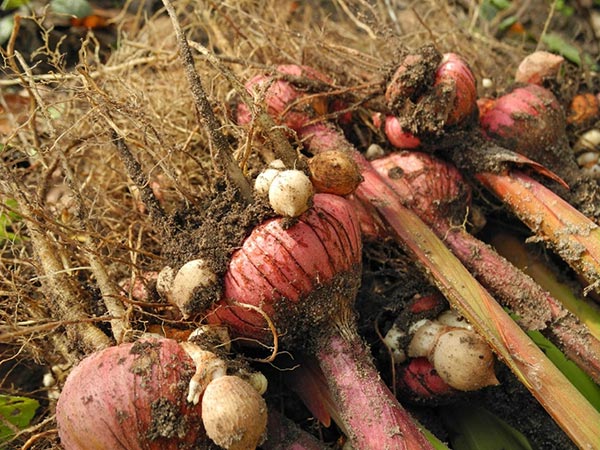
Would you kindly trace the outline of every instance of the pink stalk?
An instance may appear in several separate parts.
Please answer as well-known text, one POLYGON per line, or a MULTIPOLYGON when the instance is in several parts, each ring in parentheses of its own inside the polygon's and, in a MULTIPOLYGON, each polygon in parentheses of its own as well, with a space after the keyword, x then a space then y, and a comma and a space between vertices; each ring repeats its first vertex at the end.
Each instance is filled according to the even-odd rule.
POLYGON ((272 219, 255 228, 240 248, 233 254, 224 281, 223 297, 207 315, 208 322, 227 324, 233 335, 256 344, 274 345, 280 338, 285 346, 314 355, 326 377, 329 389, 338 410, 342 425, 354 447, 364 449, 374 448, 425 449, 431 448, 430 444, 379 377, 367 348, 357 333, 352 304, 359 286, 361 265, 361 245, 359 225, 351 204, 341 197, 328 194, 316 194, 311 209, 299 217, 297 222, 288 227, 282 218, 272 219))
MULTIPOLYGON (((362 155, 332 126, 323 123, 308 125, 310 116, 306 115, 296 131, 313 153, 335 149, 348 151, 360 168, 364 180, 355 193, 358 199, 374 206, 391 234, 422 266, 431 279, 451 303, 486 339, 498 354, 573 440, 582 447, 592 447, 600 441, 600 415, 531 341, 481 285, 475 281, 467 270, 427 226, 413 213, 402 205, 402 200, 374 170, 362 155), (577 411, 577 419, 572 411, 577 411)), ((271 98, 278 93, 269 89, 266 96, 267 105, 271 114, 278 117, 284 112, 271 105, 271 98)), ((276 82, 277 89, 283 89, 299 98, 300 94, 288 83, 276 82)), ((264 77, 253 82, 257 84, 270 81, 264 77)), ((253 89, 254 85, 249 85, 248 89, 253 89)))
POLYGON ((416 152, 393 153, 372 163, 373 166, 399 196, 406 199, 406 205, 416 213, 450 248, 483 285, 487 287, 502 304, 508 307, 519 316, 519 322, 527 329, 547 330, 557 346, 576 362, 596 381, 600 381, 600 343, 578 319, 549 293, 541 288, 536 282, 488 246, 469 233, 460 225, 466 213, 470 190, 455 167, 430 155, 416 152))

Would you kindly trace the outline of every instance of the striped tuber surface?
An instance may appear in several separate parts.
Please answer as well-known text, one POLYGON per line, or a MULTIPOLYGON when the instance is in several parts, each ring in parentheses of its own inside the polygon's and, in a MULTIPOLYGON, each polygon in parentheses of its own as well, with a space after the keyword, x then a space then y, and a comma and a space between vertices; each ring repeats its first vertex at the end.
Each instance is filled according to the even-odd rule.
POLYGON ((284 228, 284 218, 271 219, 255 228, 239 249, 233 255, 224 279, 223 297, 208 314, 208 322, 228 324, 232 335, 254 343, 273 344, 272 328, 267 327, 266 317, 270 318, 278 336, 287 348, 299 350, 315 355, 326 378, 348 436, 355 448, 387 448, 408 449, 431 448, 429 443, 381 380, 373 363, 368 349, 357 333, 352 306, 360 283, 361 245, 359 224, 350 203, 341 197, 329 194, 315 194, 313 207, 289 227, 284 228))

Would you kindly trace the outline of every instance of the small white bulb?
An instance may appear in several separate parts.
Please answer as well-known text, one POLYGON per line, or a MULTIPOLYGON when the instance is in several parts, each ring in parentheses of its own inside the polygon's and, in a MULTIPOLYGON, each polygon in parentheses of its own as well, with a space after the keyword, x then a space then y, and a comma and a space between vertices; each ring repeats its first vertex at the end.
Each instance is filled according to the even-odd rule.
POLYGON ((264 170, 259 174, 255 180, 254 188, 257 194, 261 196, 267 196, 271 184, 274 178, 283 170, 285 170, 285 165, 280 159, 276 159, 270 163, 268 168, 264 170))
POLYGON ((195 290, 199 287, 206 287, 216 282, 216 276, 214 272, 208 265, 206 261, 202 259, 197 259, 185 263, 178 271, 173 280, 169 295, 167 297, 169 301, 178 306, 185 315, 187 303, 191 300, 195 290))
POLYGON ((384 343, 391 353, 394 364, 399 364, 405 361, 407 357, 405 351, 401 346, 402 338, 406 336, 406 333, 402 330, 394 323, 392 327, 388 331, 385 336, 383 340, 384 343))
POLYGON ((366 153, 365 154, 366 159, 370 161, 381 157, 384 156, 385 152, 383 148, 380 145, 376 144, 371 144, 367 149, 366 153))
POLYGON ((429 320, 424 320, 422 325, 414 331, 414 334, 409 344, 407 353, 411 357, 429 357, 435 347, 439 337, 448 327, 429 320))
POLYGON ((304 172, 297 170, 284 170, 277 175, 271 184, 269 191, 269 201, 272 208, 277 214, 289 217, 296 217, 308 210, 311 205, 314 192, 313 186, 309 178, 304 172))
POLYGON ((472 330, 472 326, 467 322, 465 318, 453 310, 446 310, 441 313, 435 320, 437 322, 444 325, 457 328, 463 328, 467 329, 472 330))
POLYGON ((463 329, 454 329, 440 335, 433 353, 429 359, 442 379, 449 385, 459 390, 466 391, 477 390, 487 386, 499 384, 494 372, 494 356, 489 346, 481 337, 471 330, 463 329))

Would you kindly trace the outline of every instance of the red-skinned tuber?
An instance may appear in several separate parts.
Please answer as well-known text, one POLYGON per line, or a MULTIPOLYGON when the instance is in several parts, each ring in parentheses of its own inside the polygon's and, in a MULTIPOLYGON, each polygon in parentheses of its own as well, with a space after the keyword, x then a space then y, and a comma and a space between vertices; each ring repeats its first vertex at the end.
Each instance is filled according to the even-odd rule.
POLYGON ((196 361, 203 360, 205 365, 197 365, 186 349, 175 340, 160 338, 145 338, 137 342, 107 348, 82 360, 69 375, 58 401, 56 416, 61 443, 66 450, 92 450, 117 449, 138 450, 194 449, 209 447, 210 440, 205 430, 204 420, 237 424, 232 436, 228 436, 232 449, 251 449, 257 446, 266 426, 266 406, 264 400, 248 382, 238 379, 238 396, 216 399, 233 403, 225 414, 202 400, 202 404, 188 401, 195 394, 199 395, 215 380, 225 376, 225 363, 213 354, 196 347, 196 361))
POLYGON ((417 152, 391 153, 383 158, 372 161, 372 165, 396 193, 405 199, 406 205, 418 214, 445 242, 453 252, 494 295, 505 306, 510 308, 519 315, 519 322, 527 329, 549 329, 549 338, 596 380, 600 371, 600 362, 598 355, 600 344, 582 324, 555 299, 528 276, 516 268, 492 249, 466 231, 462 225, 467 212, 470 190, 457 169, 453 166, 428 154, 417 152), (564 326, 569 321, 570 327, 564 326))
POLYGON ((448 126, 456 125, 462 122, 471 116, 476 108, 477 91, 475 78, 469 66, 461 56, 455 53, 445 53, 436 71, 434 85, 434 89, 439 91, 448 93, 449 99, 446 108, 447 108, 445 124, 448 126))
POLYGON ((569 147, 566 132, 566 122, 565 115, 558 101, 552 92, 537 85, 528 84, 523 86, 519 86, 496 100, 491 108, 480 117, 481 128, 487 136, 506 148, 517 152, 543 165, 555 173, 566 182, 570 190, 558 190, 560 195, 584 214, 596 221, 600 221, 600 187, 597 182, 580 171, 573 153, 569 147))
POLYGON ((287 348, 301 350, 315 355, 325 375, 351 442, 357 448, 430 448, 430 445, 382 382, 373 364, 368 350, 357 334, 354 320, 353 303, 359 285, 361 262, 361 245, 359 224, 350 203, 338 196, 327 194, 315 194, 313 207, 289 227, 284 228, 282 219, 272 219, 255 228, 239 249, 233 255, 224 279, 223 299, 206 315, 209 322, 227 324, 233 335, 251 343, 273 344, 273 328, 269 327, 267 318, 272 321, 277 336, 287 348))
POLYGON ((426 46, 420 53, 407 55, 388 84, 385 95, 386 101, 393 114, 385 120, 385 132, 392 144, 398 148, 416 148, 419 144, 419 138, 429 134, 439 135, 447 127, 457 126, 467 122, 474 114, 477 108, 477 97, 476 80, 470 68, 462 57, 454 53, 439 54, 426 46))
POLYGON ((493 138, 506 148, 513 150, 547 166, 553 170, 553 165, 547 164, 548 152, 547 148, 559 144, 564 135, 566 126, 564 114, 555 96, 549 90, 534 84, 529 84, 516 87, 511 91, 497 99, 494 103, 480 119, 481 127, 488 136, 493 138))

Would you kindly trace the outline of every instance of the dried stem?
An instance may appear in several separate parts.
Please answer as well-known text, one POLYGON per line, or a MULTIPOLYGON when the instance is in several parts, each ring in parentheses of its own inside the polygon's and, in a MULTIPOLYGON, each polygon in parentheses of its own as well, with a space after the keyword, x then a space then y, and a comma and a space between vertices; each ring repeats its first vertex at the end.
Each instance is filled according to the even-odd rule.
POLYGON ((41 264, 41 280, 45 288, 49 308, 55 318, 75 323, 72 327, 67 327, 67 331, 71 336, 72 342, 80 342, 87 352, 97 351, 111 345, 111 339, 93 324, 86 321, 88 316, 81 302, 81 294, 64 271, 64 267, 58 257, 59 253, 40 224, 44 221, 31 201, 27 198, 24 186, 4 167, 0 166, 0 175, 6 182, 10 193, 18 201, 20 213, 26 220, 31 242, 41 264))
POLYGON ((282 160, 286 167, 297 167, 298 161, 298 153, 294 150, 281 127, 277 125, 271 116, 260 106, 262 102, 254 100, 240 80, 214 54, 201 44, 190 40, 189 45, 204 56, 233 86, 242 101, 252 113, 252 121, 257 124, 259 129, 266 133, 273 145, 273 150, 277 158, 282 160))
POLYGON ((102 295, 102 298, 108 312, 115 319, 111 319, 111 328, 115 339, 118 344, 122 343, 126 333, 131 327, 126 317, 126 311, 122 303, 119 299, 120 295, 115 283, 111 279, 104 264, 95 252, 98 244, 90 232, 89 226, 88 222, 81 219, 86 216, 85 209, 81 194, 75 183, 74 175, 66 160, 66 155, 61 151, 63 170, 65 171, 67 183, 74 195, 77 209, 76 219, 81 230, 87 232, 87 235, 84 247, 84 254, 90 265, 91 270, 95 278, 102 295))
POLYGON ((156 228, 170 234, 165 212, 154 194, 140 164, 131 152, 124 139, 118 132, 116 127, 110 118, 107 114, 107 120, 112 128, 111 134, 111 138, 117 149, 120 158, 124 165, 129 176, 138 188, 143 202, 148 209, 151 220, 156 228))
POLYGON ((218 171, 224 173, 233 187, 237 188, 242 196, 249 204, 252 200, 252 190, 241 169, 232 156, 233 152, 225 137, 220 130, 221 126, 215 115, 205 92, 200 78, 196 70, 190 47, 179 23, 176 13, 170 0, 163 0, 164 5, 171 19, 177 38, 180 56, 195 104, 200 121, 209 135, 212 161, 218 171))

